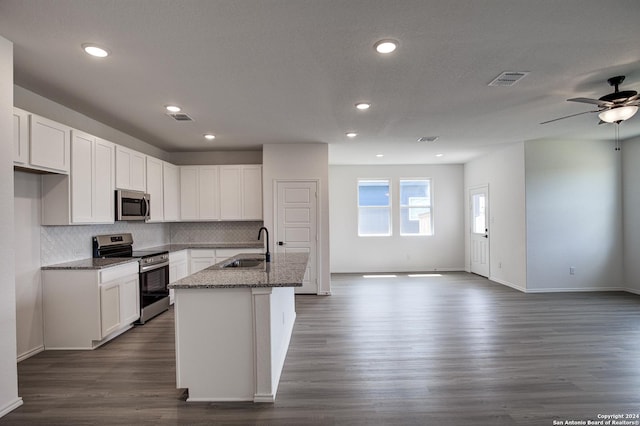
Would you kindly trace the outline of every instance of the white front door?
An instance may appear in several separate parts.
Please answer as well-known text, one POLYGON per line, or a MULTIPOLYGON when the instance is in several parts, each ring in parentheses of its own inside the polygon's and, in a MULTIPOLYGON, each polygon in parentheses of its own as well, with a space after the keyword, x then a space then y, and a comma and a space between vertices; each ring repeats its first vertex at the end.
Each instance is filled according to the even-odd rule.
POLYGON ((488 186, 482 186, 470 190, 469 194, 470 218, 470 248, 471 272, 489 278, 489 207, 488 186))
POLYGON ((309 253, 309 261, 302 287, 296 288, 296 293, 302 293, 317 294, 318 290, 317 269, 318 264, 317 257, 317 181, 277 181, 275 194, 277 198, 275 203, 277 216, 274 222, 276 226, 274 251, 283 253, 300 252, 309 253))

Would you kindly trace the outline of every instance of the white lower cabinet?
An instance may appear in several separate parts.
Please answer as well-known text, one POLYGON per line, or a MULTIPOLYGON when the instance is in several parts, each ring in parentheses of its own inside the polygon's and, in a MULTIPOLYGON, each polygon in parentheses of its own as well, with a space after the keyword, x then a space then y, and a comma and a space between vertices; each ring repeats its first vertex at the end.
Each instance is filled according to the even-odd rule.
POLYGON ((190 249, 189 258, 190 256, 190 264, 189 273, 193 274, 209 267, 216 263, 216 249, 190 249))
POLYGON ((44 332, 45 350, 57 349, 93 349, 117 336, 132 327, 133 323, 139 318, 140 310, 138 275, 138 263, 134 261, 125 264, 97 270, 89 269, 46 269, 42 271, 44 319, 44 332))
MULTIPOLYGON (((169 256, 170 265, 169 266, 169 282, 173 283, 189 275, 189 264, 188 251, 187 249, 179 251, 170 253, 169 256)), ((174 290, 170 288, 170 304, 173 304, 174 296, 174 290)))

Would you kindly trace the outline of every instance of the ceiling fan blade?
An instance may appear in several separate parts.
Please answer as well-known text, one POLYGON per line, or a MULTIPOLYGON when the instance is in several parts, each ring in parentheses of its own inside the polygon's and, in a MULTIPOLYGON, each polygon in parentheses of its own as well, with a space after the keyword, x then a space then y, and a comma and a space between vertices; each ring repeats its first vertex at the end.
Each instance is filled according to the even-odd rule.
POLYGON ((597 105, 601 107, 608 107, 613 106, 613 102, 604 101, 597 99, 578 97, 580 98, 575 98, 567 99, 567 101, 584 103, 593 104, 597 105))
POLYGON ((561 120, 577 116, 590 113, 596 113, 601 111, 599 110, 596 110, 592 111, 587 111, 570 115, 554 119, 539 123, 541 124, 545 124, 561 120))

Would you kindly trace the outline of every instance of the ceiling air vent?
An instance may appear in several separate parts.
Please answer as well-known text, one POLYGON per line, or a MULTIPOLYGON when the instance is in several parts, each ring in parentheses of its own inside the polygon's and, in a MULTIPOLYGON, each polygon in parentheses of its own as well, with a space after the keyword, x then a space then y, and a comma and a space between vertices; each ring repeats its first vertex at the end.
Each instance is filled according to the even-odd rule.
POLYGON ((168 113, 166 114, 174 119, 174 120, 179 121, 193 121, 193 119, 185 113, 178 112, 176 113, 168 113))
POLYGON ((521 72, 507 71, 502 73, 487 85, 492 86, 512 86, 524 77, 530 73, 528 72, 521 72))
POLYGON ((438 140, 440 138, 437 136, 427 136, 425 137, 421 137, 417 139, 417 141, 422 142, 434 142, 438 140))

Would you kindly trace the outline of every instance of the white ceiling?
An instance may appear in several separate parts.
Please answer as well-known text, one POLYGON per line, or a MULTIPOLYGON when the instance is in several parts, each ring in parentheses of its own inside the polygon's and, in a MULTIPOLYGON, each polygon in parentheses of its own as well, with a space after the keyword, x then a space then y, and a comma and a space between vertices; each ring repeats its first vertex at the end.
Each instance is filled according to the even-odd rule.
MULTIPOLYGON (((569 97, 599 97, 612 91, 605 79, 619 74, 627 75, 621 89, 640 90, 640 0, 625 0, 134 0, 0 0, 0 34, 15 43, 15 83, 168 151, 250 150, 269 143, 329 143, 331 164, 368 164, 461 163, 506 143, 543 138, 614 138, 614 125, 597 125, 597 114, 587 114, 544 125, 542 121, 593 109, 590 105, 566 102, 569 97), (490 87, 486 85, 503 71, 527 71, 531 73, 513 87, 490 87), (102 44, 113 52, 107 59, 88 58, 79 47, 87 41, 102 44), (388 57, 379 56, 371 46, 382 37, 400 40, 400 48, 388 57), (194 122, 176 122, 165 115, 163 105, 178 103, 194 122), (353 104, 364 99, 373 105, 367 112, 356 111, 353 104), (440 136, 434 144, 415 141, 421 136, 440 136), (207 143, 201 135, 212 131, 218 139, 207 143), (344 136, 349 130, 360 133, 354 140, 344 136)), ((640 135, 640 114, 619 126, 622 139, 640 135)))

